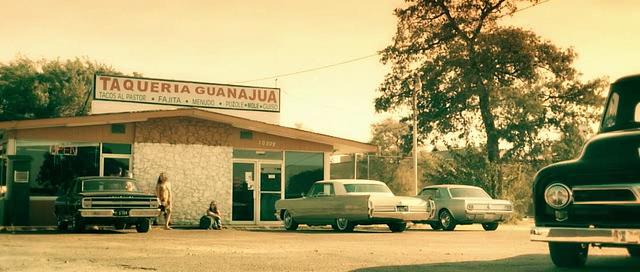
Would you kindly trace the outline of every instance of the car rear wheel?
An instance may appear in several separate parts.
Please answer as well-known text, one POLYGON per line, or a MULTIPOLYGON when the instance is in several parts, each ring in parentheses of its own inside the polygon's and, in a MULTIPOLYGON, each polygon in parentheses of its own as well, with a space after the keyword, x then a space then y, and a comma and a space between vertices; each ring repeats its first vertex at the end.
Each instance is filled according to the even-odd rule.
POLYGON ((548 245, 550 254, 552 261, 556 266, 561 267, 573 268, 578 267, 582 267, 586 262, 588 255, 588 244, 574 243, 566 243, 550 242, 548 245))
POLYGON ((632 247, 628 247, 627 250, 630 256, 636 258, 640 257, 640 246, 630 246, 632 247))
POLYGON ((493 223, 486 223, 482 224, 483 229, 486 231, 494 231, 498 228, 499 224, 500 223, 495 222, 493 223))
POLYGON ((335 221, 335 225, 337 230, 339 231, 346 232, 352 232, 355 227, 356 226, 352 223, 346 218, 337 218, 335 221))
POLYGON ((145 233, 149 231, 150 229, 150 220, 148 219, 141 219, 136 225, 136 231, 140 233, 145 233))
POLYGON ((298 228, 298 224, 294 219, 290 212, 287 210, 284 211, 283 220, 283 224, 285 229, 289 231, 293 231, 297 229, 298 228))
POLYGON ((391 223, 387 224, 389 228, 392 232, 402 232, 406 230, 407 228, 407 226, 406 222, 402 222, 398 223, 391 223))
POLYGON ((456 225, 454 218, 448 210, 444 210, 440 212, 439 216, 440 226, 442 226, 442 229, 446 231, 452 231, 455 229, 456 225))

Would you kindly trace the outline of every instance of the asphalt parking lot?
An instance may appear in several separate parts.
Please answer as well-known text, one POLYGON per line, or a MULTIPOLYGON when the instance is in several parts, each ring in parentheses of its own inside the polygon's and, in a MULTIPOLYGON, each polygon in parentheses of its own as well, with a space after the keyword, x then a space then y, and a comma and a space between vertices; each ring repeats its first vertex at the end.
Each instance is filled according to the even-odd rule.
MULTIPOLYGON (((424 226, 413 227, 402 233, 390 233, 387 228, 356 228, 355 233, 338 233, 326 228, 304 228, 295 232, 287 232, 278 228, 243 228, 212 231, 189 229, 179 229, 169 230, 153 229, 150 233, 140 234, 132 230, 118 231, 104 230, 73 234, 48 231, 0 233, 0 271, 436 271, 572 271, 554 268, 548 256, 546 244, 529 242, 527 225, 513 225, 501 226, 496 232, 485 232, 479 225, 469 226, 459 226, 454 232, 434 231, 424 226)), ((578 271, 640 271, 640 260, 628 257, 624 249, 606 249, 591 248, 587 268, 578 271)))

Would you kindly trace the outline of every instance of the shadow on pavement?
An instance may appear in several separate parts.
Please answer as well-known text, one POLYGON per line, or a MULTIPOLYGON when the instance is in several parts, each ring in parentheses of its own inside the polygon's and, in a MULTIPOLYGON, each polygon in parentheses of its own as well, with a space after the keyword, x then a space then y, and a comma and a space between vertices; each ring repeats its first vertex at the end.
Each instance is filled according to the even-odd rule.
POLYGON ((587 272, 604 271, 611 272, 634 271, 640 271, 640 258, 633 258, 626 256, 589 256, 585 267, 577 269, 558 268, 553 265, 548 255, 536 254, 530 255, 521 255, 510 258, 488 261, 473 261, 455 262, 426 264, 399 266, 383 266, 357 269, 352 271, 363 272, 403 271, 456 272, 465 272, 472 271, 476 272, 493 271, 507 272, 512 271, 539 271, 544 272, 559 271, 583 271, 587 272))

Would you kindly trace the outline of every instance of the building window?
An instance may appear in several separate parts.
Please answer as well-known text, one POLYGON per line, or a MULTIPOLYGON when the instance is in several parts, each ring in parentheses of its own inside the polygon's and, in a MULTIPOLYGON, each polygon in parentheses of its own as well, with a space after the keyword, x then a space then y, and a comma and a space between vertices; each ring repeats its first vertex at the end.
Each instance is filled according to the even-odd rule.
POLYGON ((307 193, 313 184, 316 182, 324 179, 324 153, 300 152, 287 151, 285 154, 285 198, 296 198, 300 197, 302 193, 307 193))
POLYGON ((23 155, 31 157, 30 181, 30 195, 35 196, 54 196, 61 190, 65 189, 75 177, 82 176, 97 176, 99 172, 100 153, 99 144, 95 143, 85 143, 53 142, 18 140, 16 147, 16 155, 23 155))
POLYGON ((102 145, 102 169, 101 176, 113 176, 132 177, 130 168, 132 149, 132 144, 104 143, 102 145))
POLYGON ((105 154, 131 154, 131 144, 127 144, 107 143, 103 143, 102 148, 102 153, 105 154))

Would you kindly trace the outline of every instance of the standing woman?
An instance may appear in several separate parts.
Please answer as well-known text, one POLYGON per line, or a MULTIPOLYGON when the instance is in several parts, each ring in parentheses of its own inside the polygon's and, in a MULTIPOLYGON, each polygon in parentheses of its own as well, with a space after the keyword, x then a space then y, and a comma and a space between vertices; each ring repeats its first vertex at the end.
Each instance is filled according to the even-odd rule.
POLYGON ((171 227, 168 225, 170 224, 172 200, 171 187, 166 175, 163 171, 159 177, 157 182, 156 189, 156 194, 159 199, 161 212, 164 214, 165 224, 165 229, 170 231, 171 227))

